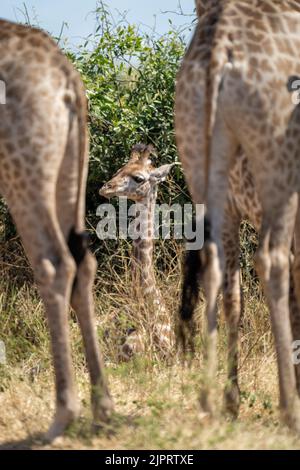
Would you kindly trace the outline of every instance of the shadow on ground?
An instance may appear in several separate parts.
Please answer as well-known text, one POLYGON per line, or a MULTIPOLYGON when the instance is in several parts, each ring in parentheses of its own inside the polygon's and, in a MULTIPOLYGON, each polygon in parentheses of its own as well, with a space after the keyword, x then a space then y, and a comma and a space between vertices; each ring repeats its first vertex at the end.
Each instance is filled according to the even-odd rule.
POLYGON ((68 429, 63 437, 60 437, 52 443, 46 442, 44 433, 39 433, 33 434, 24 439, 14 440, 9 440, 0 444, 0 450, 32 450, 56 448, 62 448, 64 439, 67 438, 70 443, 73 440, 88 448, 91 444, 91 441, 95 438, 110 440, 123 430, 124 427, 136 428, 139 426, 138 421, 139 416, 135 415, 126 416, 116 413, 115 412, 109 424, 97 425, 91 425, 91 421, 85 418, 81 418, 68 429))

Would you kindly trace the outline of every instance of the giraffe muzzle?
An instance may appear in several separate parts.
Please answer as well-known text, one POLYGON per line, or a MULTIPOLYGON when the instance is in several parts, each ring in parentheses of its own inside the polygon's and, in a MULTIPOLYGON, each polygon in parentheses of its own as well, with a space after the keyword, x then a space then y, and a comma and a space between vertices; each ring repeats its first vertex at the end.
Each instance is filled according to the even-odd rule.
POLYGON ((99 192, 100 196, 107 197, 105 198, 111 197, 109 196, 113 194, 112 187, 112 185, 110 183, 106 183, 100 188, 99 192))

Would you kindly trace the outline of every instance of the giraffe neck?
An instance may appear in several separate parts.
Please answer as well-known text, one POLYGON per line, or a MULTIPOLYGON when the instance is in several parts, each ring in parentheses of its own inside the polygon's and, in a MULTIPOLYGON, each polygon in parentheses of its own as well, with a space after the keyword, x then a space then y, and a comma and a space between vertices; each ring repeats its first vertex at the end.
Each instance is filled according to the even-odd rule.
POLYGON ((138 215, 141 219, 143 225, 141 232, 143 234, 133 241, 133 250, 132 250, 134 286, 146 295, 155 289, 156 285, 153 264, 154 229, 154 215, 157 192, 156 186, 149 193, 148 197, 137 203, 137 207, 138 215))
POLYGON ((155 186, 149 194, 147 198, 143 199, 138 205, 142 212, 143 228, 143 235, 135 240, 133 241, 132 258, 132 277, 134 289, 136 297, 141 299, 148 304, 160 306, 159 310, 164 310, 162 298, 159 288, 157 287, 153 263, 154 231, 155 206, 157 194, 157 189, 155 186))
MULTIPOLYGON (((171 350, 173 343, 172 330, 169 316, 160 291, 156 284, 153 262, 154 230, 155 212, 155 206, 157 194, 157 189, 153 188, 146 199, 140 201, 137 205, 137 210, 141 209, 143 211, 144 225, 147 235, 133 240, 132 255, 132 263, 131 267, 133 291, 135 297, 139 304, 139 308, 147 312, 151 321, 147 324, 150 326, 155 344, 164 355, 168 355, 171 350), (155 325, 150 325, 152 321, 155 325)), ((129 360, 128 350, 132 353, 144 351, 143 346, 145 339, 141 332, 134 330, 127 338, 121 349, 121 355, 125 360, 129 360)))

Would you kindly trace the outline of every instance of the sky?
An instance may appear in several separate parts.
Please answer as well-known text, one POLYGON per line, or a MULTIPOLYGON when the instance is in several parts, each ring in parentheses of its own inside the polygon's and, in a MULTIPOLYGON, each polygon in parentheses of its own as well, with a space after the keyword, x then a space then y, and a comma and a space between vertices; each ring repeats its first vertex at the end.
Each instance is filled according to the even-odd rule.
MULTIPOLYGON (((63 22, 68 22, 68 28, 64 28, 64 36, 68 37, 70 44, 75 46, 90 34, 94 32, 95 22, 92 12, 94 11, 98 0, 1 0, 0 5, 0 17, 14 21, 24 21, 24 4, 25 2, 30 18, 37 18, 38 25, 45 29, 55 36, 59 36, 63 22)), ((128 10, 127 20, 134 23, 139 24, 142 29, 147 30, 155 25, 158 34, 163 34, 170 29, 169 18, 176 27, 181 27, 185 24, 191 21, 193 17, 186 17, 170 13, 163 14, 164 11, 178 11, 179 0, 103 0, 110 8, 113 14, 117 16, 117 11, 123 12, 128 10)), ((193 14, 194 0, 181 0, 180 2, 183 12, 187 14, 193 14)))

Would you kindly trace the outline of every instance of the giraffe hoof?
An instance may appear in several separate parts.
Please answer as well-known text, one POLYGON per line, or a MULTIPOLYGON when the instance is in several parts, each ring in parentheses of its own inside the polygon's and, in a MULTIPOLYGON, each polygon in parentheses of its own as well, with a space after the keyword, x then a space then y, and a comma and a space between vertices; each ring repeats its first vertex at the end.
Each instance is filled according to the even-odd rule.
POLYGON ((214 408, 212 402, 211 397, 208 391, 204 389, 200 392, 199 403, 200 401, 200 406, 205 415, 210 417, 213 418, 214 416, 214 408))
POLYGON ((287 417, 284 418, 284 421, 290 430, 300 435, 300 417, 298 414, 297 416, 287 417))
POLYGON ((94 425, 102 424, 104 423, 108 423, 114 410, 114 405, 113 401, 109 395, 107 395, 99 399, 93 400, 93 417, 94 425))
POLYGON ((281 410, 281 415, 284 422, 289 428, 290 429, 298 434, 300 434, 300 401, 298 397, 297 397, 293 406, 288 410, 281 410))
POLYGON ((61 436, 70 425, 78 418, 79 414, 79 407, 75 407, 73 410, 67 409, 61 409, 57 411, 53 421, 48 431, 45 435, 44 440, 48 443, 53 443, 55 439, 61 436))
POLYGON ((229 415, 232 419, 237 419, 239 413, 240 401, 240 393, 239 389, 237 385, 233 385, 230 387, 226 387, 224 393, 224 410, 225 414, 229 415))

